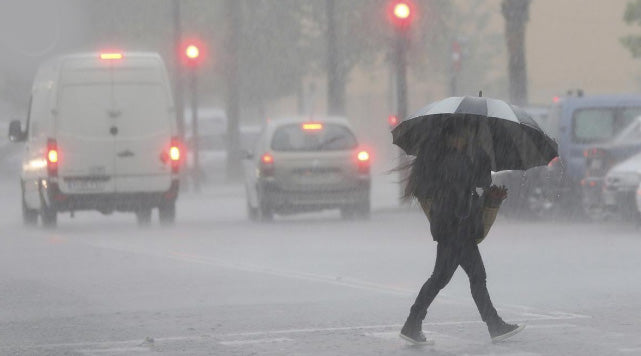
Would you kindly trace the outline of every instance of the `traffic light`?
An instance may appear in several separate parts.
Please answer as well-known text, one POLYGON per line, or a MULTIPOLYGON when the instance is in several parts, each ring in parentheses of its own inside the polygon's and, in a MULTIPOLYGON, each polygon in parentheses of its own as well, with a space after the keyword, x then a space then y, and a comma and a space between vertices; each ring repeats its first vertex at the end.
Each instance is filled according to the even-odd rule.
POLYGON ((397 116, 395 115, 392 115, 388 116, 388 124, 390 128, 391 129, 395 128, 399 123, 399 120, 397 116))
POLYGON ((394 0, 389 2, 388 7, 388 16, 393 25, 398 29, 403 30, 407 29, 410 25, 414 19, 415 15, 415 7, 412 1, 408 0, 394 0))
POLYGON ((194 40, 190 40, 184 42, 181 47, 180 51, 183 64, 188 67, 196 67, 201 64, 204 59, 204 46, 198 41, 194 40))

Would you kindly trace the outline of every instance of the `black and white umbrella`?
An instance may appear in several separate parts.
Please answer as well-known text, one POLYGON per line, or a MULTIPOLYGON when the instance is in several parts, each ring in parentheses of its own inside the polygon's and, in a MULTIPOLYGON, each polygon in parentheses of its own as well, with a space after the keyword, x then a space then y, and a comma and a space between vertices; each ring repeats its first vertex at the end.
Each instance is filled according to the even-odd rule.
POLYGON ((445 126, 455 121, 464 122, 475 128, 473 136, 476 146, 486 151, 492 162, 492 171, 511 170, 524 170, 537 166, 545 165, 558 155, 557 143, 547 135, 527 113, 518 107, 497 99, 465 96, 467 97, 450 97, 433 103, 423 108, 413 115, 406 119, 392 130, 393 142, 410 155, 417 155, 419 148, 428 140, 433 141, 443 139, 442 131, 445 126))

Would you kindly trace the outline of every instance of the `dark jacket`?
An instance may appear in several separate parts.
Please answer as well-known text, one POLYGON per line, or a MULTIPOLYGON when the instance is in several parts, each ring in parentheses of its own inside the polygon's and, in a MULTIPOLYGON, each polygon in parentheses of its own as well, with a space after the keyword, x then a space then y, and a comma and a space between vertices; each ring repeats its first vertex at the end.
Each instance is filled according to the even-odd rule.
POLYGON ((459 244, 482 236, 481 201, 476 191, 476 187, 485 188, 491 186, 491 167, 489 157, 481 150, 475 150, 476 154, 472 157, 454 150, 446 149, 437 154, 433 153, 423 154, 419 153, 412 168, 409 184, 413 184, 411 194, 420 200, 425 199, 432 199, 430 214, 431 230, 434 241, 459 244))

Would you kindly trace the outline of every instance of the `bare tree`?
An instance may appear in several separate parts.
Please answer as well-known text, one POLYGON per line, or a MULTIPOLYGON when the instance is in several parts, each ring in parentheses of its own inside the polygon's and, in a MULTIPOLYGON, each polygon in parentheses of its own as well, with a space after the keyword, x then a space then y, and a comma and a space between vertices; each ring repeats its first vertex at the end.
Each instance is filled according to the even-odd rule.
POLYGON ((524 105, 528 103, 527 80, 527 73, 525 53, 525 34, 526 24, 529 19, 529 7, 531 0, 502 0, 502 13, 505 19, 505 35, 508 52, 509 86, 510 101, 515 104, 520 105, 524 105))

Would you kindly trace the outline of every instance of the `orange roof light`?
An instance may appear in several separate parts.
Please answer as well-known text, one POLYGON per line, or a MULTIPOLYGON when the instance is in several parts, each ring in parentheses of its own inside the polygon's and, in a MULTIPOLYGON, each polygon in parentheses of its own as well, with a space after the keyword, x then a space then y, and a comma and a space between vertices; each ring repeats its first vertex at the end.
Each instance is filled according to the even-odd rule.
POLYGON ((303 130, 321 130, 323 129, 323 125, 320 123, 306 123, 302 125, 303 130))
POLYGON ((105 60, 116 60, 124 58, 122 53, 114 52, 107 52, 105 53, 100 53, 100 59, 105 60))

